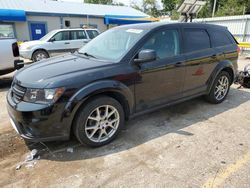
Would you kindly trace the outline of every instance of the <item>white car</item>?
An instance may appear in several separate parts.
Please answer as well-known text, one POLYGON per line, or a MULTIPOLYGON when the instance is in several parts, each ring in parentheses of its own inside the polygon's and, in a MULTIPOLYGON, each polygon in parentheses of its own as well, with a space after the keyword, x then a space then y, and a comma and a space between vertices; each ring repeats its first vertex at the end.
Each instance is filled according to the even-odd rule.
POLYGON ((1 38, 0 36, 0 75, 3 75, 11 72, 15 70, 16 69, 22 68, 24 64, 22 60, 19 59, 19 50, 17 42, 17 40, 13 38, 1 38))
POLYGON ((20 46, 20 56, 21 56, 26 59, 30 59, 35 62, 43 59, 48 58, 59 53, 72 52, 78 49, 84 45, 99 34, 99 31, 96 29, 84 29, 81 28, 77 29, 64 29, 54 30, 50 32, 43 37, 39 40, 36 40, 22 43, 20 46))

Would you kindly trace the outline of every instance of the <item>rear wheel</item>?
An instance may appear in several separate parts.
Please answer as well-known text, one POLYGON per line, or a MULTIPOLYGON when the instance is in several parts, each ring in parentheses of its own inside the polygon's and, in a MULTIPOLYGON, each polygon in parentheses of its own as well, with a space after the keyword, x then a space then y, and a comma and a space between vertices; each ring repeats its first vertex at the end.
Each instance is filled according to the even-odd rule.
POLYGON ((43 50, 39 50, 35 52, 34 53, 32 56, 33 63, 34 62, 41 61, 41 60, 49 58, 49 56, 47 52, 43 50))
POLYGON ((117 135, 121 129, 124 124, 124 112, 122 107, 120 103, 111 97, 106 97, 105 96, 101 97, 95 98, 82 107, 76 117, 76 120, 74 124, 74 133, 77 139, 82 143, 91 146, 101 146, 106 144, 112 141, 117 135))
POLYGON ((216 78, 212 87, 209 94, 206 97, 207 100, 212 103, 216 104, 220 103, 224 101, 228 93, 230 88, 231 78, 228 72, 222 71, 216 78))

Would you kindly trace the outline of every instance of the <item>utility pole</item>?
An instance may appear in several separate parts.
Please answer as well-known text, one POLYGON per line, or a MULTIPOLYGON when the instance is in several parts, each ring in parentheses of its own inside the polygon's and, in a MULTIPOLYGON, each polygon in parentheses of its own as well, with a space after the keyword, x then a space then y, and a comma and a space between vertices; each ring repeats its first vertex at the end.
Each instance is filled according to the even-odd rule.
POLYGON ((215 13, 216 6, 217 2, 217 0, 214 0, 213 8, 212 17, 214 17, 215 13))
POLYGON ((246 8, 245 4, 244 3, 243 12, 243 16, 245 14, 246 8))

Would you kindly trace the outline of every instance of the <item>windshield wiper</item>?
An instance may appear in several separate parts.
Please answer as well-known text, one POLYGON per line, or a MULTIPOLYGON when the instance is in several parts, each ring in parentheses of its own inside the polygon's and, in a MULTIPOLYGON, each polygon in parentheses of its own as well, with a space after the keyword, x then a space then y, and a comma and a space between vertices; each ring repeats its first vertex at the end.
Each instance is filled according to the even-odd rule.
POLYGON ((78 51, 78 53, 82 54, 88 57, 91 57, 97 59, 97 57, 95 57, 95 56, 90 54, 86 52, 82 53, 78 51))

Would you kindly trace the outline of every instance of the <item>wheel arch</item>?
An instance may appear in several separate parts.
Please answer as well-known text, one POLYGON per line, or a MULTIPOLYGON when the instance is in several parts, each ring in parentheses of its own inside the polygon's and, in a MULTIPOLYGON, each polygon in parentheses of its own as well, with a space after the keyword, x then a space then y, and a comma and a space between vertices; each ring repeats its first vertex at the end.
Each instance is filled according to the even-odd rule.
POLYGON ((71 121, 70 130, 69 130, 71 133, 72 126, 77 113, 81 107, 89 101, 96 97, 100 96, 102 95, 111 97, 117 100, 122 106, 124 110, 126 120, 127 119, 129 119, 130 114, 133 113, 134 109, 134 99, 132 91, 125 85, 122 83, 118 81, 110 80, 106 80, 104 81, 100 81, 93 83, 90 84, 80 89, 72 96, 67 104, 66 104, 63 115, 65 117, 70 117, 71 121))
POLYGON ((126 99, 126 97, 121 93, 115 90, 112 90, 109 89, 105 90, 100 90, 93 93, 91 93, 82 100, 78 108, 77 109, 75 115, 79 109, 87 103, 95 98, 99 97, 100 96, 107 96, 113 98, 119 102, 123 108, 124 110, 126 120, 127 119, 129 119, 130 112, 131 112, 130 108, 129 103, 126 99))
POLYGON ((235 76, 235 72, 233 64, 231 61, 225 60, 226 61, 222 61, 217 64, 217 65, 214 69, 209 79, 208 78, 207 86, 208 84, 207 93, 209 93, 213 85, 216 78, 220 72, 224 71, 228 72, 231 78, 231 80, 229 81, 231 81, 230 85, 232 84, 236 75, 235 76))
POLYGON ((32 53, 31 59, 32 58, 33 60, 33 56, 35 52, 39 51, 43 51, 47 53, 48 57, 50 57, 49 53, 46 49, 42 48, 39 48, 35 49, 32 53))
POLYGON ((230 81, 230 85, 233 83, 234 79, 235 75, 234 77, 234 72, 232 68, 228 67, 223 68, 221 71, 224 71, 229 73, 231 80, 230 81))

